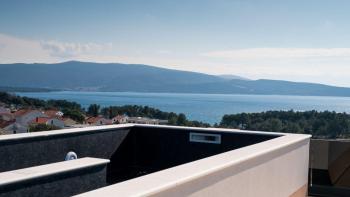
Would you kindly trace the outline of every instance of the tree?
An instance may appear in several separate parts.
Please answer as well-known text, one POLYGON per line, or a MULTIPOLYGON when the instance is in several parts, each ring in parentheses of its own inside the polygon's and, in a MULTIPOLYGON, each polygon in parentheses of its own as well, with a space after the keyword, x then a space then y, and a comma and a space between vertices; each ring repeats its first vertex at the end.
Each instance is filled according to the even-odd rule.
POLYGON ((177 119, 177 125, 182 126, 188 125, 187 124, 187 119, 185 115, 186 114, 180 113, 177 119))
POLYGON ((47 107, 53 107, 61 109, 61 110, 66 109, 70 109, 75 110, 82 111, 81 105, 75 102, 71 102, 66 100, 48 100, 47 103, 47 107))
POLYGON ((82 112, 78 110, 74 109, 63 109, 62 111, 64 115, 64 117, 66 117, 71 118, 71 119, 80 123, 84 123, 82 122, 86 119, 85 118, 82 112))
POLYGON ((88 108, 88 109, 87 113, 92 116, 97 117, 99 115, 100 109, 100 105, 95 104, 91 104, 88 108))
POLYGON ((34 125, 30 125, 29 128, 29 132, 47 131, 52 130, 56 130, 60 129, 60 128, 54 125, 40 124, 36 124, 34 125))
POLYGON ((224 115, 220 123, 220 127, 247 129, 248 130, 258 130, 276 132, 302 133, 306 134, 310 134, 315 138, 345 138, 350 137, 350 115, 345 113, 339 113, 327 111, 319 112, 314 110, 302 112, 291 111, 270 111, 258 113, 238 114, 224 115), (245 125, 242 127, 239 125, 245 125))
POLYGON ((272 118, 267 121, 268 125, 268 130, 274 132, 279 132, 281 131, 283 126, 282 127, 282 123, 281 120, 280 120, 276 118, 272 118))

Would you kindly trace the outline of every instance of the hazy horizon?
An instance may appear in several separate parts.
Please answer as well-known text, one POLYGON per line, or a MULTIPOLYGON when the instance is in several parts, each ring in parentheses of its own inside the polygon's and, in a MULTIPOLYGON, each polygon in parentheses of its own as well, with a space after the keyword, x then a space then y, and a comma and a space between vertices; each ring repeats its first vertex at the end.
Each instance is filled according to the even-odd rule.
POLYGON ((350 5, 349 1, 302 1, 298 0, 290 1, 230 1, 226 0, 212 1, 165 1, 153 0, 145 2, 141 1, 73 1, 45 2, 41 1, 20 1, 15 0, 0 2, 0 63, 57 63, 71 60, 106 63, 124 63, 143 64, 173 69, 198 72, 214 75, 236 75, 251 79, 268 79, 318 83, 346 87, 350 87, 350 46, 348 21, 350 14, 347 9, 350 5))

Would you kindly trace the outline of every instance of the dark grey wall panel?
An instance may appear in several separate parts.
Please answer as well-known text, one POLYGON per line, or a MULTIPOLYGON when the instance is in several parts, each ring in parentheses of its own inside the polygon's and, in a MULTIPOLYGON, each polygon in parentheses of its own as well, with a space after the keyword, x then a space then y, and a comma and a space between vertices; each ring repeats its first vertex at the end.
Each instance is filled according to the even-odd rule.
POLYGON ((61 135, 47 136, 23 139, 4 141, 0 141, 0 172, 18 169, 40 165, 63 161, 67 153, 70 151, 76 152, 79 158, 86 157, 91 157, 109 159, 113 153, 117 150, 119 146, 128 135, 130 131, 124 128, 122 129, 118 129, 102 131, 97 131, 74 133, 69 133, 61 135))
POLYGON ((218 132, 202 131, 187 129, 161 128, 139 127, 135 127, 131 129, 136 132, 135 136, 136 136, 135 144, 137 161, 135 163, 140 166, 146 166, 152 169, 167 168, 193 161, 232 150, 264 141, 278 137, 280 135, 271 135, 255 134, 228 132, 218 132), (189 136, 190 132, 214 134, 221 134, 221 144, 202 143, 189 141, 189 136))

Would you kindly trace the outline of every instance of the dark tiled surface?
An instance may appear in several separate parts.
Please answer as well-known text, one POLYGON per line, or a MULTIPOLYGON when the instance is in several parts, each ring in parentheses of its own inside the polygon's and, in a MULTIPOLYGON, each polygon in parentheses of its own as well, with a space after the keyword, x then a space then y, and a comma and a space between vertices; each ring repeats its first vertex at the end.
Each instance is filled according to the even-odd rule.
MULTIPOLYGON (((147 174, 172 167, 200 159, 218 154, 235 149, 240 148, 274 138, 279 136, 243 133, 223 132, 215 132, 216 134, 220 134, 222 139, 222 144, 217 144, 189 142, 189 132, 202 132, 189 129, 174 129, 143 127, 134 127, 128 136, 119 147, 117 151, 112 155, 110 164, 108 166, 108 181, 110 184, 115 183, 147 174)), ((213 133, 208 131, 204 131, 201 133, 213 133)))
POLYGON ((0 197, 59 197, 66 197, 74 195, 96 189, 102 187, 106 186, 106 167, 104 164, 103 166, 87 168, 81 170, 68 173, 64 173, 47 177, 39 178, 17 183, 4 187, 0 187, 0 197))
POLYGON ((57 136, 50 136, 31 139, 27 139, 15 141, 11 140, 11 141, 0 142, 0 172, 47 164, 57 162, 64 161, 66 154, 70 151, 76 152, 79 158, 86 157, 91 157, 109 159, 113 153, 117 150, 119 146, 127 136, 129 134, 129 130, 123 129, 106 131, 86 133, 61 135, 57 136))

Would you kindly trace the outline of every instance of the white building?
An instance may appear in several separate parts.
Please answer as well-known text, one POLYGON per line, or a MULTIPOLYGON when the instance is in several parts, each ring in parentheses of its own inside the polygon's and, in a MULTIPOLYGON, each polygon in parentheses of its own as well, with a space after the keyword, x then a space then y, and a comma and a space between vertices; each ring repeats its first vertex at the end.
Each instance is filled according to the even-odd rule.
POLYGON ((118 115, 113 118, 112 119, 112 123, 115 124, 124 124, 128 122, 128 116, 122 115, 118 115))
POLYGON ((87 119, 86 118, 86 123, 89 125, 97 126, 104 125, 110 125, 112 124, 112 120, 107 119, 102 117, 91 117, 87 119))
POLYGON ((128 119, 128 123, 145 124, 152 124, 154 125, 165 124, 169 121, 166 120, 152 119, 145 117, 129 117, 128 119))

